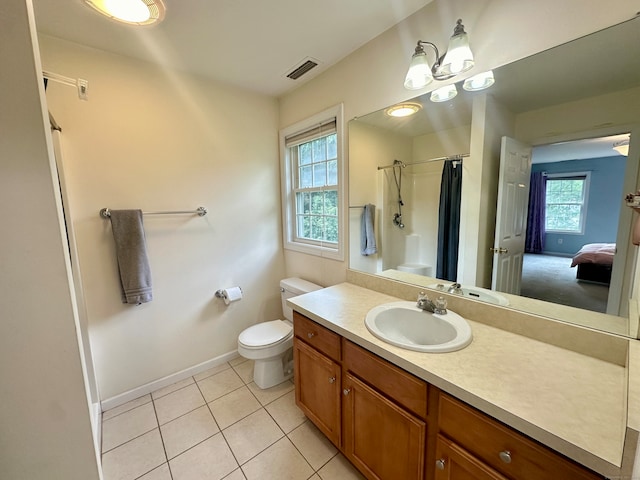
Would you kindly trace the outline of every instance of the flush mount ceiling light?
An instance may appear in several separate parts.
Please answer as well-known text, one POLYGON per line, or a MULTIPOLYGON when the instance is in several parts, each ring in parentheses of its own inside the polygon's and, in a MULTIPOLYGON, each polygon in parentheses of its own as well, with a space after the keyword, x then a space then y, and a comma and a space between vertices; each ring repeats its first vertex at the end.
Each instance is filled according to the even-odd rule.
POLYGON ((442 58, 435 44, 427 41, 418 40, 404 83, 405 88, 412 90, 421 89, 434 80, 446 80, 470 69, 474 66, 473 54, 469 46, 468 37, 461 19, 458 19, 446 53, 442 58), (432 67, 430 66, 423 45, 431 47, 435 52, 435 61, 432 67))
POLYGON ((418 112, 422 107, 420 104, 412 103, 406 103, 389 107, 385 112, 388 116, 397 117, 404 117, 412 115, 418 112))
POLYGON ((447 101, 452 99, 458 94, 455 84, 450 84, 435 90, 431 93, 430 100, 437 103, 447 101))
POLYGON ((613 149, 619 153, 619 154, 624 156, 628 156, 629 148, 629 139, 626 139, 621 141, 613 143, 613 149))
POLYGON ((465 80, 463 84, 463 89, 467 91, 478 91, 483 90, 492 86, 495 82, 493 71, 489 71, 480 73, 465 80))
POLYGON ((166 10, 162 0, 83 0, 85 4, 102 14, 114 20, 124 23, 134 25, 150 25, 162 21, 166 10))

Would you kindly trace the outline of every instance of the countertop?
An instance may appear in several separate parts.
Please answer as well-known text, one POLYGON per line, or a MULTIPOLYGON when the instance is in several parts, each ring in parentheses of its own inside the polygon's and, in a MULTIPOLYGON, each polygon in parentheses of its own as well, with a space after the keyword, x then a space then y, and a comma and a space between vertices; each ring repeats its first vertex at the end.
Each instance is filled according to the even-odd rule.
POLYGON ((473 342, 461 351, 446 353, 425 353, 410 351, 387 344, 371 335, 364 324, 365 313, 378 304, 403 300, 349 283, 343 283, 287 300, 290 306, 315 321, 350 340, 553 449, 606 476, 620 475, 627 422, 627 371, 624 367, 467 319, 473 331, 473 342))

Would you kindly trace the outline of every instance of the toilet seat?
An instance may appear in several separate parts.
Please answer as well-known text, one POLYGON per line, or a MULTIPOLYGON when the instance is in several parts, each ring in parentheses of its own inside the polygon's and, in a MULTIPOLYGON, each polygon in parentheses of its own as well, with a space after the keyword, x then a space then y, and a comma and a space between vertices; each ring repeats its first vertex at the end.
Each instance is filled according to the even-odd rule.
POLYGON ((293 336, 293 329, 290 324, 281 320, 274 320, 254 325, 246 329, 239 335, 238 342, 248 349, 259 349, 277 344, 287 340, 293 336))

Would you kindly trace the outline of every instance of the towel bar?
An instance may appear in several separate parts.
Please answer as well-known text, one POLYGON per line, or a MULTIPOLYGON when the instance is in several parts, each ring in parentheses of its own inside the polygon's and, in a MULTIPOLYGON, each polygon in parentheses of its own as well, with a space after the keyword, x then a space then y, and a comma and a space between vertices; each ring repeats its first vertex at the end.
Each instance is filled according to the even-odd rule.
MULTIPOLYGON (((201 217, 207 215, 208 211, 206 207, 200 206, 196 210, 186 211, 168 211, 146 212, 141 212, 145 215, 166 215, 185 214, 196 214, 201 217)), ((111 213, 109 208, 104 208, 100 210, 99 215, 103 218, 110 218, 111 213)))

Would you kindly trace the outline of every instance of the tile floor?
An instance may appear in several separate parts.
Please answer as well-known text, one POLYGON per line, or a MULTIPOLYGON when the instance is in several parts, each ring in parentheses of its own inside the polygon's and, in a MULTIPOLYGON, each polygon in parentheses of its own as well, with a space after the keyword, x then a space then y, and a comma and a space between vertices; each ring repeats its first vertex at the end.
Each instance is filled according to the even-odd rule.
POLYGON ((363 478, 314 425, 310 423, 295 404, 293 383, 288 381, 267 390, 260 390, 252 381, 253 363, 240 357, 229 362, 104 412, 102 428, 102 459, 104 480, 308 480, 346 480, 363 478))

